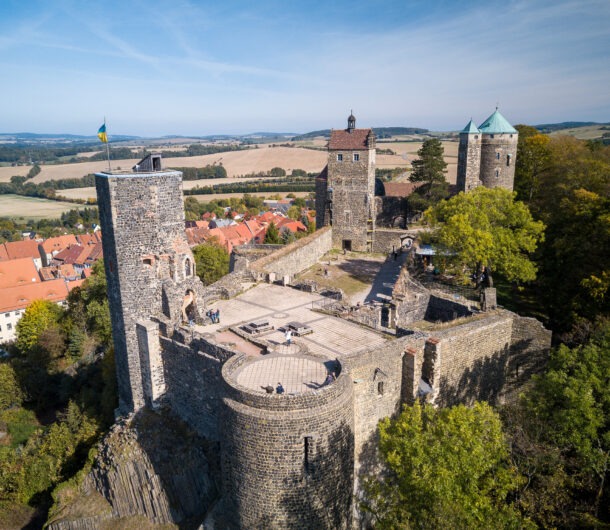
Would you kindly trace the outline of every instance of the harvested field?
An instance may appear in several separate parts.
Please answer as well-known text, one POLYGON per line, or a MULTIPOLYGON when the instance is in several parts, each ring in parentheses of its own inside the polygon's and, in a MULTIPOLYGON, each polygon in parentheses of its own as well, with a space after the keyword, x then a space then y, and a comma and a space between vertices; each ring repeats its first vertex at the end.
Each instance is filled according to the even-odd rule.
POLYGON ((55 201, 39 198, 27 197, 16 195, 0 195, 0 217, 8 217, 12 219, 44 219, 59 218, 62 213, 77 208, 84 206, 66 202, 55 201))
MULTIPOLYGON (((86 200, 90 198, 96 199, 96 191, 94 187, 89 187, 85 188, 79 188, 63 190, 58 190, 58 195, 72 199, 81 199, 86 200)), ((243 193, 219 193, 221 194, 205 195, 191 195, 200 202, 209 202, 215 199, 240 198, 245 194, 243 193)), ((256 192, 248 194, 251 195, 261 197, 269 197, 276 194, 272 192, 256 192)), ((307 197, 310 192, 291 192, 298 197, 307 197)), ((201 183, 207 181, 191 181, 184 184, 195 183, 201 183)), ((280 196, 285 197, 289 192, 279 192, 280 196)), ((226 182, 226 179, 221 179, 226 182)))
MULTIPOLYGON (((164 167, 202 167, 206 165, 223 164, 229 177, 263 171, 268 171, 274 167, 281 167, 290 173, 292 169, 302 169, 309 172, 317 172, 323 168, 327 160, 327 152, 301 148, 276 147, 262 146, 257 149, 252 149, 192 157, 165 158, 164 167)), ((107 167, 107 162, 98 161, 73 164, 41 165, 42 172, 31 181, 37 184, 49 180, 79 178, 89 173, 104 171, 107 167)), ((422 143, 398 142, 396 143, 378 143, 380 148, 388 148, 396 151, 396 155, 377 155, 376 159, 378 168, 409 167, 422 143)), ((458 143, 444 141, 445 158, 449 165, 447 176, 448 182, 455 183, 458 143)), ((13 175, 26 176, 31 166, 21 166, 19 167, 0 167, 0 182, 8 182, 13 175)), ((111 161, 111 168, 129 169, 137 163, 137 159, 111 161)), ((209 179, 207 185, 228 181, 221 179, 209 179)), ((185 189, 195 186, 194 180, 185 183, 185 189)), ((312 143, 325 145, 325 141, 315 139, 312 143)))

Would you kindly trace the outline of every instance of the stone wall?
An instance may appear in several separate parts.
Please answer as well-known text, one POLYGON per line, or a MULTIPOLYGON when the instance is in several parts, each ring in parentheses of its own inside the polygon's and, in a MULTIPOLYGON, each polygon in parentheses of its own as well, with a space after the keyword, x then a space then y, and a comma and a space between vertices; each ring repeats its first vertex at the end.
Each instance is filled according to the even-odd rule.
POLYGON ((398 250, 401 246, 401 236, 405 234, 405 230, 386 228, 388 229, 376 229, 373 235, 373 252, 386 253, 390 252, 394 249, 398 250))
POLYGON ((256 261, 282 248, 284 245, 256 244, 251 245, 249 244, 236 247, 234 247, 230 257, 230 263, 229 268, 231 272, 236 271, 244 271, 248 269, 251 263, 256 261))
POLYGON ((552 334, 550 330, 545 329, 541 322, 536 319, 514 315, 509 359, 507 367, 507 383, 504 388, 502 398, 509 401, 515 398, 518 393, 530 382, 533 375, 542 373, 547 363, 552 334))
POLYGON ((375 196, 376 228, 406 228, 407 220, 407 197, 381 196, 375 196))
POLYGON ((221 374, 222 364, 237 352, 227 347, 215 344, 202 337, 196 338, 190 345, 182 344, 178 341, 162 337, 161 341, 166 385, 166 399, 174 413, 187 423, 200 435, 210 440, 220 440, 219 421, 221 403, 224 393, 221 374))
POLYGON ((429 291, 419 284, 413 281, 410 277, 407 267, 403 267, 396 282, 392 295, 392 301, 395 308, 395 324, 397 331, 402 328, 407 328, 412 323, 423 320, 426 314, 430 300, 430 295, 429 291))
POLYGON ((273 273, 278 280, 287 275, 292 279, 295 275, 317 263, 320 258, 332 248, 332 227, 325 227, 308 236, 283 247, 279 250, 270 255, 264 257, 251 264, 251 270, 263 276, 273 273))
POLYGON ((245 361, 245 356, 232 358, 223 368, 226 392, 222 425, 222 441, 223 485, 225 512, 233 518, 233 526, 240 528, 297 529, 304 528, 341 529, 350 528, 351 518, 353 473, 353 407, 352 380, 343 368, 335 383, 305 394, 291 395, 262 394, 240 386, 233 380, 232 373, 245 361))
POLYGON ((497 311, 471 319, 465 319, 464 323, 458 322, 445 328, 428 331, 429 336, 424 353, 422 368, 422 375, 434 389, 433 402, 439 406, 450 406, 461 403, 470 404, 477 400, 483 400, 494 404, 503 392, 506 382, 506 372, 510 350, 514 315, 506 311, 497 311))
POLYGON ((345 360, 345 365, 348 369, 354 392, 355 438, 356 475, 360 475, 372 472, 376 469, 377 461, 377 424, 383 418, 391 416, 399 411, 403 391, 402 386, 402 358, 408 339, 396 339, 374 349, 349 356, 345 360))
POLYGON ((467 305, 458 301, 450 300, 446 298, 434 295, 430 295, 429 299, 429 303, 426 309, 424 319, 433 322, 447 322, 472 315, 472 312, 467 305))

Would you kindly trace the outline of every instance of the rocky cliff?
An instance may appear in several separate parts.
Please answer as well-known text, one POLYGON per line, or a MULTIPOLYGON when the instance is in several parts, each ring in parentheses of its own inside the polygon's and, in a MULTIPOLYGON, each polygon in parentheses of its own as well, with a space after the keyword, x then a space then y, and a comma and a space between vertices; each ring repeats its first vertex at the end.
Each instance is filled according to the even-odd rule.
POLYGON ((116 424, 100 444, 97 457, 90 472, 79 485, 61 493, 48 523, 49 530, 87 530, 117 528, 184 528, 197 528, 218 496, 219 486, 214 478, 218 476, 218 449, 191 431, 182 423, 164 414, 144 411, 116 424))

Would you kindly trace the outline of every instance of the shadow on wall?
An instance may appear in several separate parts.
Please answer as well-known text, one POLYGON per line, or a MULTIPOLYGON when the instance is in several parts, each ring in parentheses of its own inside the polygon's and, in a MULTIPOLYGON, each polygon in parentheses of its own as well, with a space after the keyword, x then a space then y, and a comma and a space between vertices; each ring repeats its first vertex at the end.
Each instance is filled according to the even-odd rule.
MULTIPOLYGON (((282 489, 286 492, 286 486, 290 486, 290 494, 284 494, 280 502, 288 516, 284 528, 346 529, 351 527, 353 473, 354 435, 348 424, 342 423, 328 439, 326 447, 322 450, 315 451, 313 446, 304 460, 302 473, 284 480, 293 484, 284 484, 282 489)), ((261 521, 260 528, 277 528, 270 514, 268 521, 261 521)))
POLYGON ((439 396, 436 402, 439 406, 450 406, 458 404, 471 404, 475 401, 485 401, 491 404, 497 404, 500 397, 508 397, 512 392, 516 392, 531 380, 532 376, 543 371, 548 353, 545 349, 532 349, 533 340, 525 339, 519 341, 496 352, 490 357, 476 360, 472 366, 464 371, 457 385, 453 385, 448 382, 446 377, 441 377, 439 388, 439 396))

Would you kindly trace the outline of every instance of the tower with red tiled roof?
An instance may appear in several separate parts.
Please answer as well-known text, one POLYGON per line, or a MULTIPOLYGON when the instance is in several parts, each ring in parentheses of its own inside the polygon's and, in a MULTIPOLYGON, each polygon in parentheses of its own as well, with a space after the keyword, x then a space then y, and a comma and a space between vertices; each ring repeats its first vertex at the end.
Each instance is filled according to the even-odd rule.
POLYGON ((368 252, 372 251, 374 234, 375 148, 375 136, 372 129, 356 129, 356 117, 349 115, 347 128, 343 130, 332 130, 328 146, 328 163, 318 178, 316 189, 316 222, 318 227, 332 225, 334 247, 349 250, 368 252))

